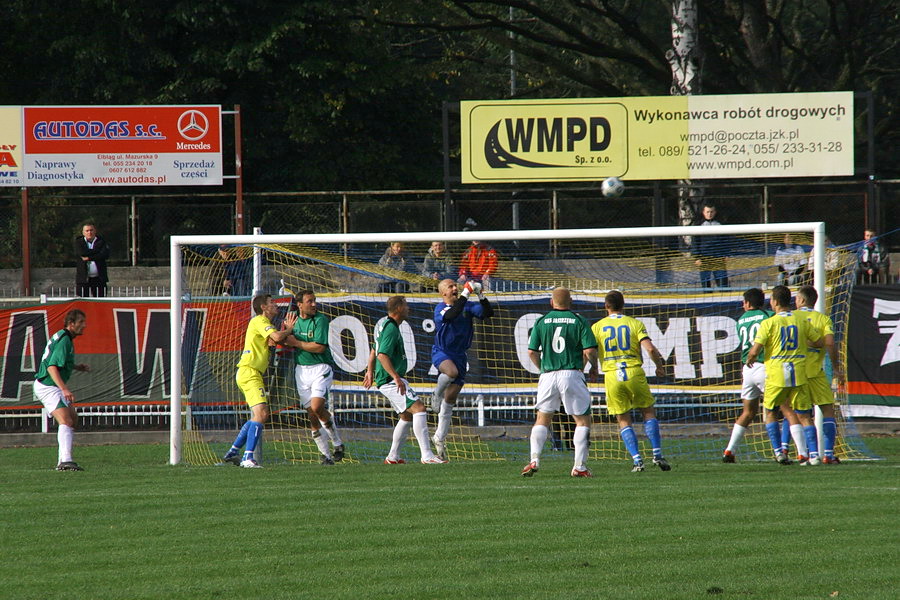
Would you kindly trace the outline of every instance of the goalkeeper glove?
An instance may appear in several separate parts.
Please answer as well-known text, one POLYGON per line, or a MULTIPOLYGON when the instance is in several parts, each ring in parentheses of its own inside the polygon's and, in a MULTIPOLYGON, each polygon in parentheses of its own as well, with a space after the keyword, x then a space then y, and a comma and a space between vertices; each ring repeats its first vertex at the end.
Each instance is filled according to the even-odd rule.
POLYGON ((483 294, 481 284, 477 282, 467 281, 463 287, 463 291, 461 293, 462 296, 468 299, 469 295, 472 293, 476 293, 480 298, 483 294))

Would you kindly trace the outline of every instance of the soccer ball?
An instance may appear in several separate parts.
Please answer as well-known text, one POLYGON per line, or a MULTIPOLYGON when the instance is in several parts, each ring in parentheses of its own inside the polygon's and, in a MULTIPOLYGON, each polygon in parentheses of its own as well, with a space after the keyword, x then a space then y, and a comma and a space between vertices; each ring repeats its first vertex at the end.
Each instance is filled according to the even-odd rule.
POLYGON ((624 184, 618 177, 609 177, 602 182, 601 187, 601 191, 604 197, 611 198, 616 198, 621 196, 625 188, 624 184))

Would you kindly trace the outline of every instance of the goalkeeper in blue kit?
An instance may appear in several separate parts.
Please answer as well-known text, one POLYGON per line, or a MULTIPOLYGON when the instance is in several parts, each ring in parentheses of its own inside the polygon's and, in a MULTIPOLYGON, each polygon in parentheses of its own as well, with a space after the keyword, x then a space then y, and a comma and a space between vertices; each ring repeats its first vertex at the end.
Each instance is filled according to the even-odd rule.
POLYGON ((432 363, 439 373, 438 379, 431 401, 432 411, 438 414, 438 423, 433 439, 436 455, 446 460, 446 439, 451 424, 453 408, 464 384, 467 371, 467 351, 471 347, 474 335, 474 318, 484 320, 493 316, 493 308, 484 295, 481 283, 469 281, 461 289, 453 279, 445 279, 439 283, 438 288, 442 300, 436 305, 434 314, 435 334, 432 350, 432 363), (477 303, 467 302, 473 292, 479 298, 477 303))

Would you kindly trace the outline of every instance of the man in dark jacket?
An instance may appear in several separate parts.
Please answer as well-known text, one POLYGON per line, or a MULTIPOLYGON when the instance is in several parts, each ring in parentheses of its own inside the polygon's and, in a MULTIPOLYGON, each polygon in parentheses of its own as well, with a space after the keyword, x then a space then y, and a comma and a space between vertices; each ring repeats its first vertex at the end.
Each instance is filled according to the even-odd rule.
POLYGON ((83 227, 81 236, 76 237, 74 244, 74 253, 77 258, 76 265, 76 295, 84 297, 105 297, 108 279, 106 262, 110 255, 110 250, 104 239, 97 235, 95 225, 87 222, 83 227))

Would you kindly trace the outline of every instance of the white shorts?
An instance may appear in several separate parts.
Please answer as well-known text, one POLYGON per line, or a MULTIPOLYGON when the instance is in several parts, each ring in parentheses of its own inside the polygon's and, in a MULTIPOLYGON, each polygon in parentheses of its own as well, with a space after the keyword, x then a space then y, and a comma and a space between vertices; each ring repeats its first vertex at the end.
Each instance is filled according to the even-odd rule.
POLYGON ((33 387, 34 394, 48 412, 52 414, 58 408, 71 406, 66 399, 61 389, 55 386, 49 386, 35 380, 33 387))
POLYGON ((412 389, 407 381, 403 379, 406 389, 406 395, 401 395, 398 391, 397 385, 393 382, 385 383, 377 389, 388 399, 393 409, 399 414, 404 412, 414 403, 418 400, 417 393, 412 389))
POLYGON ((550 413, 557 412, 561 403, 567 415, 582 415, 589 414, 591 406, 591 397, 582 372, 577 370, 561 370, 542 373, 539 378, 535 408, 541 412, 550 413))
POLYGON ((757 400, 762 397, 765 389, 765 384, 766 376, 764 363, 757 362, 751 367, 744 365, 742 371, 742 383, 741 398, 748 400, 757 400))
POLYGON ((328 399, 328 394, 333 383, 333 370, 331 366, 327 364, 318 364, 314 365, 295 365, 295 380, 297 392, 302 406, 308 409, 312 398, 321 398, 328 399))

